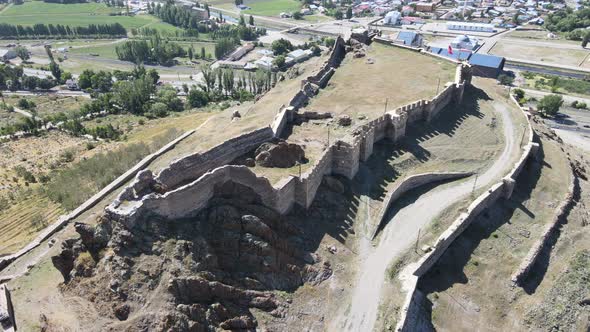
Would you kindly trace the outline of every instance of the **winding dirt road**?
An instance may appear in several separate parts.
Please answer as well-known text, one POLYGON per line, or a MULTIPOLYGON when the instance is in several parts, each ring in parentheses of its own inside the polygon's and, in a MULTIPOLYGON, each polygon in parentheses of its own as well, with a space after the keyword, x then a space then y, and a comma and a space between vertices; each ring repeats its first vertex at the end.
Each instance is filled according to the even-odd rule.
MULTIPOLYGON (((453 186, 447 186, 433 190, 421 196, 413 203, 401 209, 387 224, 376 247, 372 249, 370 241, 366 239, 361 245, 361 256, 366 257, 359 269, 360 275, 352 294, 352 300, 349 312, 343 313, 335 321, 335 325, 330 329, 336 331, 372 331, 376 322, 381 291, 385 278, 386 270, 392 261, 413 244, 417 237, 420 228, 427 226, 444 210, 470 193, 474 186, 475 177, 468 181, 460 182, 453 186)), ((504 104, 494 103, 494 109, 501 116, 504 130, 505 147, 496 161, 484 172, 480 174, 477 180, 476 188, 481 188, 486 186, 503 175, 509 167, 512 155, 519 147, 514 137, 519 136, 510 117, 509 111, 504 104)))

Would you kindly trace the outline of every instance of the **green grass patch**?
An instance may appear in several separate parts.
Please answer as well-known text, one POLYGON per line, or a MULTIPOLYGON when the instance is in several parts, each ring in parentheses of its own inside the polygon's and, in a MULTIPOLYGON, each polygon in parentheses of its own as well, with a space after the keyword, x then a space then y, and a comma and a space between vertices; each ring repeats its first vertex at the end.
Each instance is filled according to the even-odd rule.
POLYGON ((110 14, 117 13, 122 9, 109 7, 102 3, 57 4, 55 3, 47 3, 40 1, 33 1, 18 5, 14 5, 0 13, 0 22, 8 24, 30 26, 38 23, 49 24, 59 24, 73 26, 87 26, 91 24, 106 24, 119 23, 129 29, 142 27, 153 22, 159 22, 158 18, 148 15, 126 16, 111 16, 110 14))
POLYGON ((264 16, 278 16, 282 12, 291 12, 298 11, 301 7, 301 2, 294 0, 254 0, 250 1, 245 1, 244 4, 252 9, 241 11, 246 14, 250 14, 264 16))
POLYGON ((555 75, 534 73, 530 72, 525 72, 523 75, 526 81, 526 83, 529 87, 533 87, 538 90, 547 91, 555 93, 564 93, 580 95, 590 95, 590 80, 584 79, 569 78, 555 75))
POLYGON ((74 48, 69 50, 69 53, 73 54, 86 55, 91 55, 89 54, 96 55, 106 58, 117 59, 116 51, 115 50, 116 46, 121 44, 108 44, 110 45, 90 46, 92 47, 74 48))
POLYGON ((144 143, 136 143, 125 146, 117 150, 98 154, 88 159, 83 160, 69 168, 54 173, 50 175, 51 179, 44 191, 51 200, 59 203, 65 210, 71 210, 75 208, 126 171, 147 155, 155 151, 165 144, 175 138, 180 134, 178 130, 170 129, 155 140, 151 146, 144 143))

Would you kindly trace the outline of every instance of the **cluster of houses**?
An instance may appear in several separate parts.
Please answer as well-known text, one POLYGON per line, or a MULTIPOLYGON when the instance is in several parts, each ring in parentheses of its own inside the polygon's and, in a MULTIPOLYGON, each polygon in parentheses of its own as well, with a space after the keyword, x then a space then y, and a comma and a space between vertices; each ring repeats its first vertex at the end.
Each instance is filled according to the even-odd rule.
MULTIPOLYGON (((249 70, 263 69, 266 70, 276 70, 275 58, 273 51, 266 49, 261 49, 256 52, 256 56, 253 57, 248 61, 241 60, 244 56, 254 50, 254 44, 248 43, 237 49, 224 59, 217 61, 217 65, 222 68, 227 68, 249 70)), ((313 56, 312 50, 295 49, 285 55, 285 66, 288 67, 306 60, 313 56)))
POLYGON ((455 37, 448 47, 436 47, 432 46, 424 47, 423 38, 421 34, 414 31, 401 31, 396 35, 391 35, 386 37, 382 37, 381 40, 388 40, 388 42, 414 48, 421 48, 435 55, 449 58, 460 61, 466 61, 472 66, 474 75, 495 78, 504 71, 505 58, 492 55, 475 53, 481 45, 478 39, 471 36, 463 35, 455 37))
POLYGON ((424 24, 426 19, 436 19, 454 21, 466 21, 459 24, 448 22, 452 25, 449 29, 455 30, 489 32, 493 32, 495 28, 508 28, 524 23, 541 25, 545 22, 540 16, 561 8, 566 4, 547 1, 521 0, 427 0, 420 1, 402 0, 371 0, 356 3, 353 7, 353 15, 358 16, 368 15, 383 16, 383 25, 401 25, 424 24))

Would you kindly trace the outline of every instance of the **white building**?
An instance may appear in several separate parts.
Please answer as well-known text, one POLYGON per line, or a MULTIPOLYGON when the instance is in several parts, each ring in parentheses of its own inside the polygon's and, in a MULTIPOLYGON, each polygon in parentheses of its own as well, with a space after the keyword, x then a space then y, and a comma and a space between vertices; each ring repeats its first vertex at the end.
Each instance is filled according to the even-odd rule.
POLYGON ((386 25, 398 25, 401 18, 401 13, 398 11, 389 11, 385 16, 383 20, 383 24, 386 25))
POLYGON ((455 38, 451 43, 452 48, 457 49, 461 49, 473 51, 479 47, 479 40, 471 36, 472 37, 465 35, 461 35, 456 37, 455 38))
POLYGON ((447 29, 450 30, 472 31, 477 32, 494 32, 495 30, 493 25, 489 24, 480 23, 464 22, 447 22, 446 25, 447 29))
POLYGON ((258 60, 254 62, 258 68, 269 70, 272 70, 273 66, 274 58, 269 56, 264 56, 258 60))
POLYGON ((309 58, 314 53, 310 50, 306 50, 296 49, 296 50, 289 52, 286 57, 291 59, 296 62, 300 62, 305 60, 309 58))
POLYGON ((7 61, 13 59, 17 57, 17 55, 15 51, 11 49, 0 49, 0 59, 3 61, 7 61))

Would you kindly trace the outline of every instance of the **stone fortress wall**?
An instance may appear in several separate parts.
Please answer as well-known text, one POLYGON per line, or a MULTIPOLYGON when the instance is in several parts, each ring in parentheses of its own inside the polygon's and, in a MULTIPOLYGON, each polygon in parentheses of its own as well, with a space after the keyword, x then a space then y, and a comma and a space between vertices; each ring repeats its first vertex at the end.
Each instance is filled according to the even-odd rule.
MULTIPOLYGON (((494 204, 500 197, 510 198, 514 188, 516 180, 526 163, 528 158, 535 155, 539 147, 538 143, 534 142, 534 133, 529 118, 530 114, 523 112, 523 116, 527 119, 529 135, 525 145, 521 149, 521 155, 519 159, 505 177, 499 182, 494 184, 486 191, 474 200, 468 207, 466 212, 463 213, 443 232, 432 246, 432 250, 426 254, 417 262, 410 264, 402 273, 400 277, 403 281, 403 287, 406 292, 406 296, 396 328, 396 331, 402 332, 409 331, 415 331, 416 327, 417 318, 421 310, 421 306, 424 296, 417 288, 419 278, 429 271, 436 263, 457 237, 465 231, 481 212, 494 204)), ((518 105, 514 99, 512 100, 518 105)))
POLYGON ((142 216, 153 214, 166 218, 181 218, 193 216, 199 212, 213 195, 215 186, 228 181, 232 181, 250 187, 258 194, 265 205, 285 214, 295 203, 306 208, 310 206, 320 185, 324 175, 337 174, 351 179, 356 175, 361 161, 366 161, 372 153, 374 144, 381 139, 387 138, 396 141, 405 135, 406 126, 417 121, 430 121, 450 102, 461 102, 465 85, 470 83, 470 68, 466 65, 458 65, 455 81, 447 83, 445 88, 431 100, 421 100, 398 108, 355 128, 352 137, 338 140, 328 146, 307 172, 300 176, 289 176, 273 185, 267 178, 257 176, 252 170, 244 166, 227 165, 236 157, 275 137, 280 137, 284 128, 292 121, 301 106, 305 105, 328 81, 346 54, 346 43, 343 38, 338 38, 328 59, 317 73, 304 79, 300 90, 289 103, 289 106, 283 106, 269 127, 261 128, 234 138, 215 147, 206 152, 187 156, 175 161, 156 176, 147 171, 139 173, 135 179, 106 210, 111 217, 131 225, 135 224, 142 216), (158 193, 148 190, 155 183, 165 190, 158 193))

